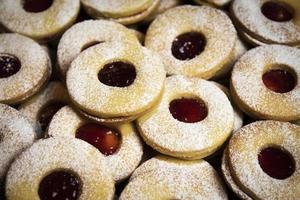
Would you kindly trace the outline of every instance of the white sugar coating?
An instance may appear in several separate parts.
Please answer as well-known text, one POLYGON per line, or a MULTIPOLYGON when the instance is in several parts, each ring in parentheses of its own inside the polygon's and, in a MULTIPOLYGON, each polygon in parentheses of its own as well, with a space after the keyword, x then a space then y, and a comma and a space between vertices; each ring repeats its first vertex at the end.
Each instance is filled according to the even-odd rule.
MULTIPOLYGON (((40 92, 19 106, 18 109, 21 113, 27 117, 38 127, 40 127, 39 118, 41 111, 45 108, 52 103, 57 103, 68 104, 69 100, 68 92, 63 84, 57 81, 53 81, 48 84, 46 88, 45 88, 40 92)), ((42 130, 39 130, 40 137, 42 137, 42 130)))
POLYGON ((300 43, 300 3, 296 0, 281 0, 285 3, 292 7, 295 15, 293 19, 289 21, 285 22, 279 22, 273 21, 264 16, 261 10, 262 5, 269 0, 251 0, 253 1, 245 0, 237 0, 233 2, 232 9, 233 14, 238 21, 246 29, 243 31, 246 31, 262 39, 262 40, 274 43, 287 44, 291 44, 300 43))
MULTIPOLYGON (((113 179, 116 181, 120 181, 124 179, 130 175, 139 164, 141 160, 143 153, 143 148, 142 143, 136 131, 131 123, 123 123, 125 124, 107 126, 117 130, 121 134, 122 140, 120 147, 117 152, 109 156, 106 156, 105 158, 112 173, 113 179)), ((80 116, 69 106, 65 106, 56 113, 53 117, 49 126, 48 133, 49 137, 61 137, 74 138, 76 135, 77 129, 83 125, 91 122, 85 119, 80 116)))
POLYGON ((11 163, 15 158, 19 154, 33 143, 36 137, 36 134, 33 127, 30 123, 28 119, 23 116, 15 109, 4 104, 0 104, 0 147, 1 151, 0 162, 0 185, 2 181, 3 181, 7 171, 11 163))
POLYGON ((80 0, 66 0, 54 1, 50 8, 42 12, 35 13, 27 12, 23 7, 23 0, 10 1, 12 0, 2 0, 0 6, 0 20, 3 25, 4 26, 11 31, 26 35, 35 39, 40 40, 47 40, 50 38, 59 34, 72 24, 75 20, 79 12, 80 4, 80 0))
POLYGON ((262 81, 262 77, 264 73, 272 69, 282 69, 290 71, 296 76, 296 80, 300 80, 300 49, 279 45, 267 45, 265 46, 258 47, 249 51, 241 57, 234 67, 231 78, 231 90, 233 97, 242 110, 246 112, 251 116, 264 119, 276 119, 285 121, 296 120, 300 118, 300 82, 298 81, 292 91, 285 93, 276 93, 267 88, 262 81))
POLYGON ((288 199, 295 200, 300 198, 300 168, 299 170, 300 163, 300 127, 287 122, 270 121, 261 121, 255 122, 244 127, 234 134, 229 143, 228 150, 228 160, 232 175, 241 189, 254 199, 288 199), (258 155, 263 148, 272 146, 282 148, 289 152, 295 162, 295 171, 291 176, 283 180, 272 178, 263 171, 258 162, 258 155))
POLYGON ((136 115, 150 108, 159 98, 163 89, 165 77, 164 67, 159 56, 153 52, 143 47, 130 43, 121 42, 108 42, 94 46, 81 53, 72 63, 70 68, 67 73, 67 87, 71 98, 76 105, 82 110, 94 116, 102 118, 121 117, 136 115), (126 87, 114 87, 106 85, 100 82, 98 78, 98 74, 105 64, 110 63, 116 61, 120 61, 131 64, 135 67, 136 73, 136 77, 133 83, 126 87))
POLYGON ((140 133, 148 145, 161 153, 186 159, 199 159, 209 155, 216 151, 227 139, 233 129, 234 118, 233 109, 228 99, 222 90, 209 81, 197 78, 188 78, 180 75, 167 77, 164 93, 161 102, 149 112, 137 119, 137 123, 140 133), (172 100, 183 98, 192 98, 201 99, 205 104, 208 110, 208 115, 204 120, 193 123, 186 123, 176 120, 169 111, 169 105, 172 100))
POLYGON ((211 82, 214 84, 222 90, 226 95, 230 101, 233 107, 234 115, 234 121, 233 132, 237 131, 239 129, 243 126, 243 114, 242 112, 238 107, 232 100, 231 95, 229 89, 224 86, 223 85, 213 81, 211 82))
POLYGON ((88 20, 76 24, 66 31, 62 37, 60 41, 58 46, 57 55, 60 72, 64 77, 72 61, 80 54, 84 47, 90 44, 97 42, 121 41, 128 40, 139 44, 136 35, 124 26, 118 23, 112 21, 104 20, 88 20))
POLYGON ((246 200, 252 200, 252 198, 250 197, 240 189, 231 175, 230 168, 228 164, 227 151, 227 149, 225 149, 223 153, 222 160, 221 168, 222 170, 223 177, 227 184, 234 193, 238 195, 241 199, 246 200))
POLYGON ((94 9, 106 17, 112 18, 127 17, 131 15, 137 14, 144 11, 145 10, 149 7, 151 6, 154 1, 155 0, 81 0, 81 2, 85 7, 94 9))
POLYGON ((152 23, 148 29, 145 40, 145 46, 159 53, 165 65, 166 70, 168 74, 181 74, 189 76, 195 76, 203 78, 210 78, 215 75, 216 72, 221 70, 231 57, 236 42, 237 36, 236 31, 230 19, 223 11, 206 6, 194 6, 187 5, 183 6, 179 6, 168 10, 156 18, 152 23), (206 45, 204 51, 194 58, 189 60, 180 60, 175 58, 172 54, 172 44, 176 37, 187 32, 200 32, 206 37, 206 45))
POLYGON ((149 22, 153 20, 157 17, 157 15, 161 14, 167 10, 176 6, 180 5, 182 2, 182 0, 160 0, 160 2, 156 10, 155 10, 148 16, 147 17, 144 21, 149 22))
POLYGON ((21 63, 21 67, 19 71, 15 74, 9 77, 0 79, 0 102, 10 104, 14 104, 24 100, 32 95, 38 91, 45 82, 49 79, 51 72, 51 65, 49 57, 47 54, 39 44, 31 39, 24 36, 17 34, 10 33, 0 34, 0 56, 7 54, 13 55, 19 59, 21 63))
POLYGON ((227 197, 223 183, 215 170, 205 160, 189 161, 184 161, 166 157, 164 156, 158 156, 147 161, 140 166, 133 175, 135 178, 131 178, 129 184, 126 186, 121 195, 120 200, 141 199, 154 199, 152 200, 161 199, 227 199, 227 197))
POLYGON ((38 192, 40 183, 44 177, 54 171, 61 170, 69 170, 77 175, 81 182, 81 193, 79 199, 85 200, 106 199, 112 199, 114 192, 114 184, 109 167, 107 164, 103 155, 99 154, 97 149, 81 140, 68 138, 51 138, 40 140, 34 144, 26 151, 19 156, 11 166, 8 172, 6 182, 6 195, 8 199, 40 199, 38 192))

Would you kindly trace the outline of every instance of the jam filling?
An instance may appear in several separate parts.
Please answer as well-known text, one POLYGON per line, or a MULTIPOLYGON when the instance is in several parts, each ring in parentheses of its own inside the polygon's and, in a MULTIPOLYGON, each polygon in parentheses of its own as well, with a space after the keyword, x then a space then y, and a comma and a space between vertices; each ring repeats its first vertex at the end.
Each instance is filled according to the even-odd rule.
POLYGON ((25 11, 30 12, 36 13, 44 11, 51 7, 51 4, 52 6, 54 0, 23 0, 23 7, 25 11))
POLYGON ((65 104, 60 102, 53 102, 44 108, 40 111, 38 120, 41 126, 42 131, 45 131, 47 128, 50 122, 57 111, 64 106, 65 106, 65 104))
POLYGON ((206 40, 204 35, 198 32, 189 32, 180 35, 173 41, 171 50, 174 57, 180 60, 189 60, 194 58, 200 54, 204 49, 206 44, 206 40))
POLYGON ((89 123, 84 125, 77 129, 76 134, 76 138, 78 138, 87 142, 97 148, 100 152, 106 156, 112 155, 113 154, 119 149, 121 142, 121 135, 115 130, 103 125, 93 123, 89 123))
POLYGON ((263 80, 264 85, 269 89, 277 93, 285 93, 290 91, 293 90, 296 84, 296 81, 294 77, 290 72, 286 70, 277 69, 275 70, 271 70, 265 73, 262 78, 263 80))
POLYGON ((93 41, 91 42, 90 42, 86 44, 81 48, 81 52, 89 48, 98 44, 103 43, 103 41, 93 41))
POLYGON ((41 182, 40 183, 38 193, 41 200, 60 200, 65 199, 72 200, 76 200, 79 198, 81 190, 82 185, 80 179, 74 174, 72 172, 59 170, 60 171, 55 171, 43 178, 41 182))
POLYGON ((201 121, 206 118, 208 114, 208 110, 205 104, 202 100, 185 98, 180 98, 182 99, 176 99, 172 101, 171 102, 169 106, 170 113, 171 113, 174 118, 182 122, 189 123, 193 123, 201 121))
POLYGON ((259 164, 263 171, 270 176, 276 179, 285 179, 289 177, 294 173, 295 169, 295 163, 293 159, 290 155, 289 153, 282 149, 278 148, 270 147, 266 147, 268 148, 264 148, 258 155, 258 158, 259 164))
POLYGON ((287 5, 282 2, 277 2, 269 1, 265 3, 264 3, 261 8, 261 12, 262 12, 264 16, 273 21, 280 22, 284 22, 289 21, 294 17, 294 13, 292 8, 288 5, 287 5))
POLYGON ((98 74, 98 78, 100 82, 106 85, 114 87, 126 87, 132 84, 134 81, 136 77, 136 72, 135 67, 131 64, 118 61, 119 62, 114 62, 107 64, 102 68, 98 74))
POLYGON ((0 54, 0 78, 6 78, 11 76, 17 73, 20 69, 21 68, 21 64, 20 60, 16 57, 12 55, 8 54, 0 54))

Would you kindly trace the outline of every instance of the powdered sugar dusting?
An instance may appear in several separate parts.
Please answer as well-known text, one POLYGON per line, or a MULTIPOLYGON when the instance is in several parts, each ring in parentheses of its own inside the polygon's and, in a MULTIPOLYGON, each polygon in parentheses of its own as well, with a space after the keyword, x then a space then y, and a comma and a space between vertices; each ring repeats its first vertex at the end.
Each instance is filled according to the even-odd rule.
POLYGON ((34 141, 36 137, 36 133, 35 133, 34 129, 28 120, 24 117, 15 109, 4 104, 0 104, 0 114, 1 112, 0 119, 0 147, 1 151, 0 162, 0 182, 2 182, 7 170, 13 159, 25 149, 31 145, 34 141))
POLYGON ((182 76, 172 76, 167 78, 165 89, 162 100, 158 106, 138 119, 137 123, 143 137, 146 142, 155 149, 165 154, 188 159, 193 159, 202 158, 211 154, 220 147, 230 134, 233 128, 234 119, 232 106, 224 93, 218 88, 210 82, 196 78, 189 78, 182 76), (208 116, 202 121, 194 123, 185 123, 174 119, 169 110, 169 103, 174 99, 183 97, 190 98, 199 98, 204 101, 208 109, 208 116))
POLYGON ((120 198, 121 200, 126 199, 228 199, 222 183, 216 172, 207 162, 202 160, 198 161, 187 161, 177 160, 173 158, 169 158, 164 156, 158 156, 147 161, 140 166, 133 175, 129 183, 122 193, 120 198), (144 171, 143 174, 139 172, 144 171))

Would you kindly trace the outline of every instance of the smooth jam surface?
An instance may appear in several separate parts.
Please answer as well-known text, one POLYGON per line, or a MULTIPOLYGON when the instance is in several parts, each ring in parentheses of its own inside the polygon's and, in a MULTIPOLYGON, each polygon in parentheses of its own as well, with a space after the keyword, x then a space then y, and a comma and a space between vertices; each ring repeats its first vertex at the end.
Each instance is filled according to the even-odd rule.
POLYGON ((200 100, 194 99, 184 98, 180 98, 182 99, 176 99, 172 101, 171 102, 169 106, 170 113, 171 113, 174 118, 182 122, 189 123, 193 123, 201 121, 206 118, 208 114, 208 110, 205 104, 205 103, 200 100))
POLYGON ((102 125, 101 125, 94 123, 90 123, 84 125, 77 129, 76 136, 76 137, 85 141, 97 148, 100 152, 106 156, 112 155, 113 154, 119 149, 121 142, 121 135, 115 130, 109 127, 102 125))
POLYGON ((23 7, 25 11, 30 12, 36 13, 44 11, 51 7, 51 4, 52 6, 54 0, 24 0, 23 3, 23 7))
POLYGON ((296 81, 294 77, 291 73, 286 70, 277 69, 275 70, 271 70, 265 73, 262 78, 263 80, 263 82, 267 88, 277 93, 285 93, 290 91, 293 90, 296 84, 296 81))
POLYGON ((264 149, 259 153, 258 158, 259 164, 263 171, 270 176, 276 179, 285 179, 289 177, 294 173, 295 169, 295 163, 293 159, 289 154, 289 153, 279 148, 269 147, 268 147, 264 149))
POLYGON ((286 5, 282 2, 278 2, 268 1, 263 4, 261 8, 261 12, 262 12, 264 16, 273 21, 279 22, 283 22, 290 21, 294 16, 292 8, 291 8, 287 5, 286 5))

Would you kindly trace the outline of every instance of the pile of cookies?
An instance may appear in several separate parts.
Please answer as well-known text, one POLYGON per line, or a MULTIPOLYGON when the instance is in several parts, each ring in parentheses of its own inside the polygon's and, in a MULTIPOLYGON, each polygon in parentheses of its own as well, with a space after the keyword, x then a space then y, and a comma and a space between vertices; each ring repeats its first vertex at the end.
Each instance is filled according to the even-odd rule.
POLYGON ((0 199, 14 200, 29 199, 55 200, 138 199, 166 200, 171 199, 300 199, 300 9, 299 0, 196 0, 192 1, 172 0, 0 0, 0 199))

